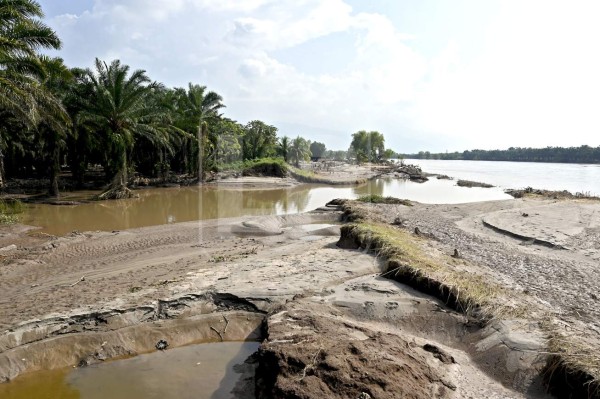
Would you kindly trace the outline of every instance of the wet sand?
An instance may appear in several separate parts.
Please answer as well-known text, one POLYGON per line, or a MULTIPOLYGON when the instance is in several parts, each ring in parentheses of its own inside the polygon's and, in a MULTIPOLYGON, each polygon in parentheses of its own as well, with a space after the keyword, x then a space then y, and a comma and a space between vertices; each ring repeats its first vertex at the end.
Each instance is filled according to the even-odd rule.
MULTIPOLYGON (((368 252, 338 248, 340 211, 333 206, 307 215, 252 217, 181 223, 114 232, 82 232, 59 238, 22 237, 18 249, 7 250, 0 268, 0 378, 6 380, 26 371, 53 366, 47 361, 55 339, 78 341, 77 352, 65 355, 74 345, 60 346, 64 358, 75 359, 98 350, 98 342, 115 338, 123 328, 230 311, 245 311, 267 319, 268 337, 261 350, 263 368, 276 367, 282 372, 276 381, 262 382, 283 397, 340 397, 365 392, 374 397, 396 397, 393 392, 414 392, 414 397, 545 397, 539 375, 545 361, 545 340, 530 326, 499 320, 482 328, 437 300, 381 276, 382 262, 368 252), (398 386, 398 375, 412 376, 416 382, 409 387, 398 386), (334 392, 326 381, 339 387, 354 381, 352 390, 334 392), (97 340, 84 345, 80 338, 91 332, 99 335, 97 340), (505 342, 511 342, 521 350, 508 350, 505 342), (230 305, 222 305, 226 294, 230 305)), ((400 217, 404 229, 418 228, 430 237, 423 250, 435 258, 458 249, 468 268, 475 268, 568 326, 576 333, 583 330, 587 344, 599 349, 600 317, 597 294, 600 290, 598 203, 523 199, 462 205, 368 205, 371 219, 389 223, 400 217), (534 240, 553 242, 563 249, 540 245, 534 240)), ((128 355, 150 350, 156 333, 145 345, 127 347, 128 355)), ((19 230, 6 233, 3 243, 24 235, 19 230)), ((205 338, 219 339, 219 335, 206 327, 205 338)), ((252 326, 237 331, 237 335, 254 331, 252 326)), ((115 345, 110 353, 123 355, 115 345)))

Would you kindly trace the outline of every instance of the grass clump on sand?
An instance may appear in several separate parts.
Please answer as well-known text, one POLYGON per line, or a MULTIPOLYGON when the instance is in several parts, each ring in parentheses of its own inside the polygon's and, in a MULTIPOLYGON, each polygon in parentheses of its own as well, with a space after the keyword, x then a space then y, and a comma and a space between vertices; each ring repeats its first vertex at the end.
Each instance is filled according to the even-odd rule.
POLYGON ((566 190, 560 191, 537 189, 530 187, 523 189, 508 189, 504 192, 516 198, 544 198, 564 200, 575 199, 581 199, 597 201, 600 200, 600 197, 594 195, 589 192, 577 192, 574 194, 566 190))
POLYGON ((25 207, 23 203, 17 200, 0 200, 0 224, 13 224, 19 221, 19 215, 24 211, 25 207))
POLYGON ((358 246, 366 248, 387 259, 386 277, 395 279, 412 286, 423 292, 433 295, 445 301, 450 306, 466 313, 475 315, 483 320, 502 315, 519 315, 524 311, 520 306, 512 305, 503 298, 507 296, 504 288, 491 282, 482 275, 464 272, 451 266, 453 259, 435 259, 425 254, 419 242, 423 239, 404 230, 381 224, 362 221, 342 226, 342 237, 353 240, 358 246))
POLYGON ((569 375, 571 386, 567 392, 553 392, 556 396, 561 397, 568 395, 574 395, 571 397, 579 397, 600 398, 600 357, 597 348, 582 339, 574 339, 569 334, 565 334, 565 325, 554 323, 549 319, 542 322, 542 328, 548 333, 548 350, 550 357, 544 374, 547 383, 552 386, 562 386, 564 377, 569 375), (572 392, 573 386, 577 387, 577 393, 572 392))
POLYGON ((368 195, 360 196, 357 201, 369 203, 386 204, 398 204, 408 206, 413 206, 411 202, 407 200, 393 197, 390 196, 384 197, 380 195, 376 195, 372 194, 373 195, 368 195))
POLYGON ((473 187, 490 188, 494 187, 493 185, 486 183, 472 181, 466 180, 458 180, 457 182, 457 186, 470 188, 473 187))
POLYGON ((544 375, 548 387, 559 397, 566 397, 576 391, 575 397, 600 398, 600 359, 595 342, 587 342, 587 338, 567 333, 566 327, 543 309, 527 305, 528 301, 520 293, 492 281, 484 274, 474 273, 472 268, 466 268, 452 256, 426 251, 426 235, 418 235, 406 230, 370 220, 368 207, 356 201, 334 200, 335 204, 343 206, 345 220, 351 222, 341 227, 340 244, 365 248, 386 259, 386 270, 383 276, 393 279, 445 301, 448 306, 468 314, 483 323, 496 318, 513 319, 538 320, 540 328, 547 336, 547 364, 544 375), (544 322, 543 314, 549 318, 544 322))

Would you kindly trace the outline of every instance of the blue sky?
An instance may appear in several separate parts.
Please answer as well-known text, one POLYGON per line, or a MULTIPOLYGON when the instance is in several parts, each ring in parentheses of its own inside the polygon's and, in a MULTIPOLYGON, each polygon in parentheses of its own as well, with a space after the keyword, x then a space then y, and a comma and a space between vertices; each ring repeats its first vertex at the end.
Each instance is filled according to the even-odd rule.
POLYGON ((595 1, 511 0, 419 0, 241 0, 42 0, 46 22, 56 30, 64 43, 58 54, 71 66, 91 67, 95 57, 109 61, 117 57, 134 68, 146 69, 150 77, 171 86, 185 87, 189 81, 205 85, 224 96, 225 115, 243 123, 256 118, 280 127, 280 135, 301 136, 324 143, 331 149, 347 149, 352 133, 362 129, 382 132, 388 147, 401 152, 504 148, 512 146, 553 146, 600 145, 600 62, 597 40, 600 36, 600 3, 595 1))

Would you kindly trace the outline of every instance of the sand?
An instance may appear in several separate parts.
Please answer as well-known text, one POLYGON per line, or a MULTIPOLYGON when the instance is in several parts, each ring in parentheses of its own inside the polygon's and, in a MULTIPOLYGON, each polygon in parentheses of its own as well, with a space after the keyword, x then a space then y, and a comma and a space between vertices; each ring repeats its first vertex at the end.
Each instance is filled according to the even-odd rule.
MULTIPOLYGON (((374 397, 398 397, 402 392, 413 397, 467 398, 492 397, 545 397, 539 374, 544 364, 544 337, 528 332, 529 327, 498 320, 482 328, 470 319, 445 307, 444 303, 380 276, 382 261, 365 251, 338 248, 340 211, 334 206, 304 215, 240 218, 175 224, 113 232, 85 232, 57 238, 23 236, 25 229, 4 230, 3 245, 14 239, 18 246, 5 251, 0 269, 0 379, 12 378, 24 371, 53 366, 36 358, 34 347, 47 359, 54 340, 68 340, 57 346, 65 358, 74 359, 97 347, 99 342, 124 335, 121 330, 143 324, 152 329, 165 320, 182 320, 224 312, 247 312, 265 319, 268 332, 260 353, 259 370, 280 370, 275 379, 261 381, 262 393, 285 397, 356 397, 364 393, 374 397), (80 338, 91 332, 101 335, 84 346, 80 338), (401 378, 412 378, 414 385, 400 384, 401 378), (28 360, 17 357, 24 351, 32 355, 28 360), (72 352, 76 341, 80 352, 72 352)), ((450 253, 457 248, 464 260, 484 271, 494 281, 527 297, 575 331, 585 332, 587 341, 597 345, 600 336, 599 275, 599 204, 585 201, 556 201, 524 199, 460 205, 370 205, 371 217, 389 223, 398 217, 408 231, 417 227, 428 236, 431 253, 450 253)), ((133 354, 152 349, 152 339, 142 345, 127 347, 125 353, 133 354)), ((220 338, 204 324, 204 337, 220 338)), ((123 347, 113 346, 113 355, 123 355, 123 347)), ((143 328, 132 336, 145 335, 143 328)), ((250 325, 239 333, 255 329, 250 325)))

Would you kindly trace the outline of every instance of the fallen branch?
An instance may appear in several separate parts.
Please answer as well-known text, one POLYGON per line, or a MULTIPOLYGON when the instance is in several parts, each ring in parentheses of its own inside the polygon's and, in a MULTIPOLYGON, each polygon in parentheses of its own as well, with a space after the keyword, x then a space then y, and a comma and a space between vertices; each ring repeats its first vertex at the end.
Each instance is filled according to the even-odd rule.
POLYGON ((226 324, 223 331, 223 334, 225 334, 228 326, 229 325, 229 321, 225 315, 223 315, 224 321, 225 319, 226 324))
POLYGON ((223 341, 224 340, 221 332, 220 332, 215 328, 211 326, 210 325, 210 329, 211 329, 217 333, 221 340, 222 343, 223 341))

